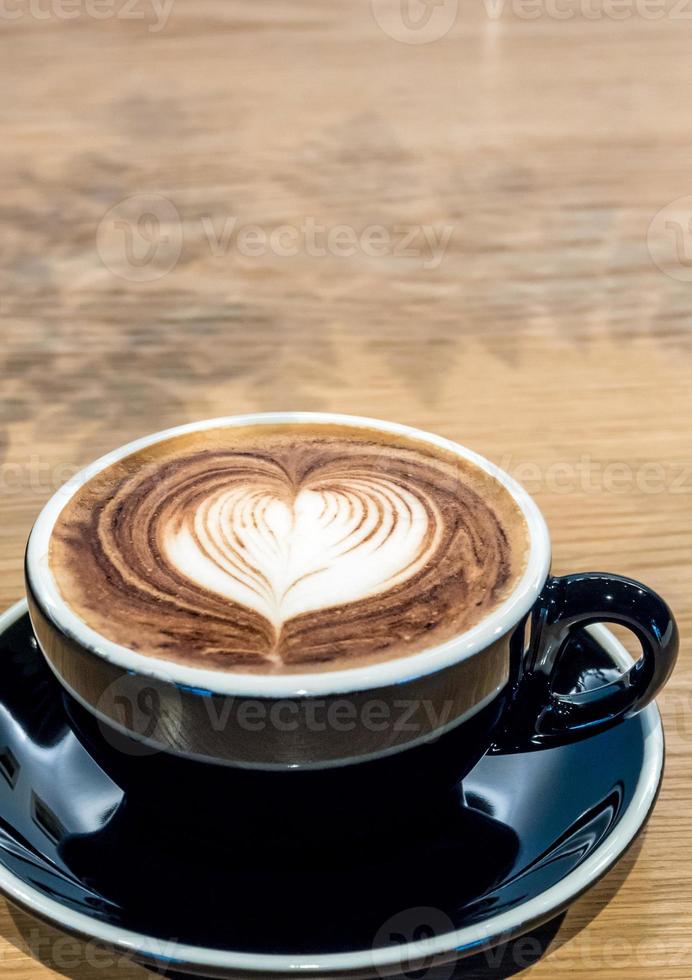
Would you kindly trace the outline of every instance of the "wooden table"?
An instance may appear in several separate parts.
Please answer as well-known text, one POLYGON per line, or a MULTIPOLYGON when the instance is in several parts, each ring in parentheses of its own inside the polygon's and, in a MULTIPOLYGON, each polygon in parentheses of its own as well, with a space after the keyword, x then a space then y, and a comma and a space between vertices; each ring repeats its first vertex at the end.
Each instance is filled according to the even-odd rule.
MULTIPOLYGON (((607 569, 642 578, 670 598, 685 636, 691 624, 692 394, 691 176, 689 18, 629 0, 600 7, 583 0, 442 4, 427 21, 395 1, 175 0, 168 20, 147 0, 133 6, 8 0, 0 17, 1 79, 0 238, 1 404, 0 600, 4 606, 22 596, 22 544, 40 506, 76 466, 135 436, 186 420, 247 411, 291 408, 335 410, 391 418, 440 432, 482 451, 519 477, 536 496, 554 533, 554 570, 607 569)), ((544 957, 528 971, 535 977, 689 979, 692 942, 692 668, 685 642, 676 674, 661 701, 668 737, 668 765, 662 796, 645 836, 612 873, 571 909, 544 957)), ((0 906, 0 968, 4 980, 66 975, 77 980, 144 977, 139 968, 97 956, 0 906)))

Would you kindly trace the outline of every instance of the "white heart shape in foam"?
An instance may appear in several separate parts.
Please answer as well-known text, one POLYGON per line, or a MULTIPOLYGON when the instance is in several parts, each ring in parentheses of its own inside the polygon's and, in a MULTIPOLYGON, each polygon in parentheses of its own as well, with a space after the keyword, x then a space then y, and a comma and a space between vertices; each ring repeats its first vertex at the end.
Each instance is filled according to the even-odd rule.
POLYGON ((434 551, 440 531, 436 509, 405 488, 380 478, 341 481, 338 488, 300 489, 291 505, 262 487, 234 487, 201 504, 191 519, 166 535, 162 545, 169 561, 186 577, 202 587, 252 609, 280 628, 281 624, 300 614, 352 602, 390 589, 415 574, 434 551))

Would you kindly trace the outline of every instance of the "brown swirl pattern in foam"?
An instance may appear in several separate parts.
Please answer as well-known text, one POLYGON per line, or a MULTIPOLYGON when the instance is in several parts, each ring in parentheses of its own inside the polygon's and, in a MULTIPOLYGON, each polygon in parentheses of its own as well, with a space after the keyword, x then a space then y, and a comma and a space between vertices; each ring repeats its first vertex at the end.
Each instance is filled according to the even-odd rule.
POLYGON ((221 669, 284 672, 310 668, 334 669, 408 654, 442 641, 474 624, 500 602, 523 569, 527 530, 513 500, 495 480, 455 457, 411 441, 346 427, 292 426, 219 430, 173 439, 117 463, 82 487, 60 515, 51 544, 51 566, 65 598, 94 629, 114 640, 150 655, 221 669))

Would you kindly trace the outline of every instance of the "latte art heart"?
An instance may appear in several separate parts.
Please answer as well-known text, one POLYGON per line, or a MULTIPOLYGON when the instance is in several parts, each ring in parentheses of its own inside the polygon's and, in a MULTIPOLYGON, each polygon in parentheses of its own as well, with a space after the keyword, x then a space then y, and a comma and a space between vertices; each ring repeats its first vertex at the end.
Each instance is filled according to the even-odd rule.
POLYGON ((207 430, 173 438, 126 457, 95 476, 76 492, 59 517, 51 537, 50 566, 64 598, 90 626, 112 640, 144 654, 215 669, 262 672, 338 669, 417 652, 468 629, 501 602, 520 574, 526 557, 526 526, 511 496, 490 476, 459 457, 409 439, 358 428, 310 424, 207 430))
POLYGON ((259 486, 230 489, 206 500, 174 530, 164 534, 164 551, 171 565, 200 586, 256 611, 273 624, 278 633, 283 623, 303 613, 350 603, 393 587, 421 569, 437 547, 439 517, 433 503, 419 499, 415 493, 382 478, 344 480, 338 487, 301 488, 293 498, 276 496, 259 486))

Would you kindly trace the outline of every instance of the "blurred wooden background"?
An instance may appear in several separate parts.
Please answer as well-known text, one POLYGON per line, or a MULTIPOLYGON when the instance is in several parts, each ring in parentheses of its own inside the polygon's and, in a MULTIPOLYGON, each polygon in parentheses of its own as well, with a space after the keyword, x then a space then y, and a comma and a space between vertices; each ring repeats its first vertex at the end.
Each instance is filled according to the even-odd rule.
MULTIPOLYGON (((189 0, 120 2, 17 0, 0 11, 1 66, 0 245, 0 600, 5 606, 22 594, 22 549, 32 521, 48 494, 79 465, 139 434, 188 420, 247 411, 291 408, 336 410, 401 420, 460 440, 504 465, 534 492, 553 530, 555 570, 607 569, 642 578, 669 597, 686 636, 692 616, 691 261, 690 13, 652 0, 487 0, 425 8, 416 0, 189 0)), ((668 770, 660 802, 641 845, 569 912, 546 956, 528 971, 539 977, 689 979, 692 947, 692 665, 684 642, 679 668, 661 703, 668 734, 668 770)), ((142 978, 139 969, 99 958, 0 906, 0 971, 6 980, 142 978)))

